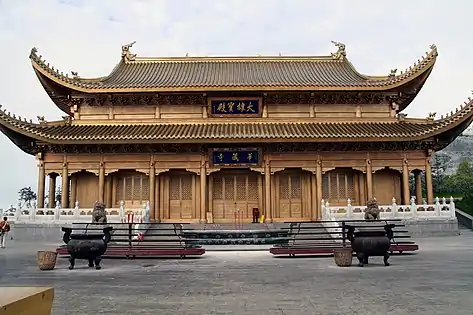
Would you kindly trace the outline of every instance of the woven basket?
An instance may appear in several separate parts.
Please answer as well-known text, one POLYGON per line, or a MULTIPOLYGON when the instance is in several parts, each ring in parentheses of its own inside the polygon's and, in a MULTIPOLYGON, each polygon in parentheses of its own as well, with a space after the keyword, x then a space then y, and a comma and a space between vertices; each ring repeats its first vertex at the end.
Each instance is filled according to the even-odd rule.
POLYGON ((337 248, 339 249, 334 249, 334 259, 337 266, 342 267, 347 267, 351 266, 353 257, 352 254, 353 252, 351 248, 337 248))
POLYGON ((37 254, 37 260, 38 266, 40 270, 53 270, 55 267, 57 258, 57 254, 56 252, 48 251, 38 251, 37 254))

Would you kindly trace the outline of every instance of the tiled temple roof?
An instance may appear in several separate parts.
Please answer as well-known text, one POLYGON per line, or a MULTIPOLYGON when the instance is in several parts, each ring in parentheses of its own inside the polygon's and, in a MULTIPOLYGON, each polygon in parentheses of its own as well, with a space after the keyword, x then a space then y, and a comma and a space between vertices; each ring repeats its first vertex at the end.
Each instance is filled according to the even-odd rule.
POLYGON ((375 121, 368 121, 361 119, 350 121, 343 121, 316 119, 302 119, 290 121, 284 120, 250 119, 242 121, 233 121, 221 119, 211 120, 198 120, 175 122, 155 120, 141 123, 111 122, 90 123, 70 121, 31 123, 16 117, 4 111, 0 111, 0 125, 4 133, 13 132, 37 141, 58 144, 109 143, 122 143, 127 142, 144 143, 195 142, 210 143, 231 141, 236 142, 282 142, 286 141, 297 142, 342 141, 411 141, 422 140, 448 131, 460 125, 465 128, 470 124, 473 117, 473 101, 472 99, 456 112, 437 120, 432 117, 425 119, 409 119, 404 117, 400 118, 375 121))
POLYGON ((72 77, 64 74, 47 63, 37 53, 37 49, 33 47, 30 56, 33 66, 39 76, 43 76, 66 88, 85 93, 150 92, 218 91, 228 91, 233 90, 246 91, 321 90, 376 90, 383 91, 392 89, 405 84, 419 76, 430 71, 435 63, 438 54, 436 46, 432 45, 427 55, 403 72, 392 71, 391 75, 381 76, 369 76, 360 74, 346 58, 345 45, 335 42, 339 50, 330 56, 302 57, 288 57, 284 56, 268 57, 185 57, 153 58, 142 58, 130 53, 130 45, 123 45, 122 50, 122 59, 108 76, 90 79, 80 78, 75 72, 72 77))

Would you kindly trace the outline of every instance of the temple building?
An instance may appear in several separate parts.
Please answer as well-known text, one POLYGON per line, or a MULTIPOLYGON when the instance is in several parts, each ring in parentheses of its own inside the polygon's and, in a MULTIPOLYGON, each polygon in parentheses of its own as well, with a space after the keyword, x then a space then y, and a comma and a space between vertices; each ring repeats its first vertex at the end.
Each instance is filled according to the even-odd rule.
POLYGON ((38 168, 38 208, 55 207, 44 203, 46 177, 50 177, 49 191, 54 193, 57 177, 62 176, 62 208, 72 208, 77 200, 82 207, 91 208, 96 201, 101 201, 111 208, 117 208, 122 200, 127 208, 137 208, 150 201, 151 219, 157 222, 233 222, 236 212, 250 223, 254 207, 271 222, 316 220, 321 218, 321 201, 326 200, 332 205, 346 205, 349 198, 352 205, 363 205, 373 196, 381 204, 391 204, 394 197, 398 204, 408 205, 411 195, 433 204, 431 156, 454 140, 473 121, 473 101, 438 120, 432 112, 425 118, 408 118, 403 112, 419 92, 432 71, 438 55, 435 44, 423 58, 404 71, 391 70, 384 76, 361 75, 346 57, 345 45, 334 42, 337 50, 327 56, 189 57, 139 57, 131 52, 131 44, 122 46, 121 58, 111 73, 99 78, 83 78, 77 73, 65 74, 50 66, 33 47, 30 56, 34 72, 51 99, 65 115, 61 121, 50 121, 38 116, 38 122, 27 121, 4 110, 0 111, 0 130, 23 151, 36 156, 38 168), (416 187, 412 193, 409 187, 409 173, 415 173, 416 187), (421 180, 425 176, 426 196, 422 196, 421 180))

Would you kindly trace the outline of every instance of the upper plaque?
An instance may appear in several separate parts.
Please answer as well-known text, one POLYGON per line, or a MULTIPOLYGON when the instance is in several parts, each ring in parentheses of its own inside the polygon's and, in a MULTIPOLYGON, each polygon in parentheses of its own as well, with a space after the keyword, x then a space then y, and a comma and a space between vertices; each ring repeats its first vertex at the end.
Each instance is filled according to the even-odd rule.
POLYGON ((245 98, 242 97, 238 98, 209 98, 208 102, 209 110, 209 116, 212 117, 261 117, 262 102, 260 98, 245 98))

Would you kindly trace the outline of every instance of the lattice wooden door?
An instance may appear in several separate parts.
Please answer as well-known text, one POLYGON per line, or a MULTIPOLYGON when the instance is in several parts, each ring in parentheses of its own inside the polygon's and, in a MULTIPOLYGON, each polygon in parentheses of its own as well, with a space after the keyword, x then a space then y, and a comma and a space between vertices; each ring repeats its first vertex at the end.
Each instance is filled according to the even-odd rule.
POLYGON ((224 173, 214 175, 213 180, 212 203, 213 201, 213 216, 214 220, 222 220, 229 221, 234 220, 235 211, 242 211, 244 220, 252 219, 252 209, 259 206, 259 198, 258 175, 256 174, 244 172, 238 173, 224 173))
POLYGON ((276 217, 281 218, 303 218, 302 189, 302 178, 302 174, 298 173, 282 173, 277 176, 277 199, 279 201, 276 213, 276 217))
POLYGON ((323 199, 333 205, 341 205, 345 206, 347 204, 347 200, 351 199, 352 203, 358 202, 358 197, 355 198, 354 189, 354 177, 352 171, 339 170, 335 170, 324 174, 323 179, 323 199))
POLYGON ((193 219, 193 209, 192 205, 193 195, 193 174, 171 174, 169 182, 169 207, 170 219, 193 219))

